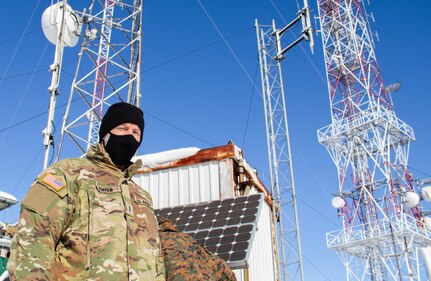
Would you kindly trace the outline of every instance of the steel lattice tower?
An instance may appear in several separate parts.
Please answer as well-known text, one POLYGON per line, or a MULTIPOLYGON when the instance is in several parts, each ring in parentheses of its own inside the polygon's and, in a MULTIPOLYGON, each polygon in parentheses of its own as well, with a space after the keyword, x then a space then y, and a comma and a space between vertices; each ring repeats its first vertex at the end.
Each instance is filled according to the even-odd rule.
POLYGON ((390 92, 384 87, 374 52, 374 46, 363 1, 357 0, 318 0, 318 8, 329 93, 332 123, 318 131, 318 139, 327 149, 337 168, 339 188, 332 202, 344 224, 342 230, 327 233, 327 241, 328 247, 338 252, 347 270, 347 280, 425 280, 426 276, 419 254, 420 250, 431 245, 430 235, 423 224, 421 210, 413 176, 407 169, 409 145, 415 139, 413 129, 397 117, 393 108, 390 92))
POLYGON ((85 153, 90 145, 98 142, 98 134, 100 122, 105 107, 120 101, 127 102, 139 106, 140 102, 140 75, 142 6, 143 0, 93 0, 87 12, 82 12, 83 22, 86 27, 85 31, 82 35, 83 40, 74 79, 72 85, 67 108, 64 116, 57 158, 58 161, 65 135, 70 136, 72 140, 78 147, 81 153, 85 153))
POLYGON ((256 27, 260 68, 265 116, 266 131, 270 171, 271 189, 273 200, 273 220, 276 227, 273 234, 276 241, 276 247, 274 255, 277 265, 275 275, 276 280, 304 280, 302 257, 296 200, 296 196, 290 146, 290 140, 281 65, 285 53, 291 48, 303 40, 309 40, 311 48, 313 47, 312 31, 310 21, 308 2, 304 1, 305 7, 298 12, 298 17, 282 29, 277 29, 274 22, 270 25, 259 25, 256 19, 256 27), (282 35, 298 22, 302 23, 302 35, 287 47, 282 49, 281 39, 282 35))

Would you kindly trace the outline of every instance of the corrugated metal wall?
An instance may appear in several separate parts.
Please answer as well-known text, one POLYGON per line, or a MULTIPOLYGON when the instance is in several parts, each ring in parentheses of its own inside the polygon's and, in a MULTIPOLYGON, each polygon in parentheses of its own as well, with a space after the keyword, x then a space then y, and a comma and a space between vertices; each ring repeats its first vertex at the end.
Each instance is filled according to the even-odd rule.
POLYGON ((273 246, 271 238, 271 215, 270 208, 266 203, 262 205, 261 212, 258 221, 257 230, 254 237, 253 242, 252 248, 248 259, 249 269, 249 275, 250 281, 263 281, 261 280, 270 281, 275 280, 274 272, 275 270, 273 256, 273 246))
POLYGON ((214 200, 233 197, 233 173, 232 160, 228 160, 206 162, 193 165, 167 169, 136 175, 133 180, 152 195, 154 208, 163 208, 173 206, 214 200))

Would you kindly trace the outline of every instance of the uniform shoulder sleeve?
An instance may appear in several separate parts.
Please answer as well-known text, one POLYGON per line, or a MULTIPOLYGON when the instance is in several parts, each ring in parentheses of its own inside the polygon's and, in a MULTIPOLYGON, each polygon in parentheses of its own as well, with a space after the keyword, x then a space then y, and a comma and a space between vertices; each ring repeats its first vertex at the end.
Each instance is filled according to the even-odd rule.
POLYGON ((54 206, 68 194, 67 178, 65 172, 58 165, 54 165, 43 171, 37 178, 36 178, 22 202, 22 206, 29 209, 42 215, 47 215, 54 206))
POLYGON ((12 280, 53 280, 51 274, 51 266, 54 259, 54 251, 58 242, 61 238, 61 234, 63 230, 68 212, 68 196, 67 177, 65 172, 58 165, 53 165, 38 176, 31 186, 29 191, 22 202, 20 217, 16 232, 12 241, 10 257, 8 264, 8 270, 12 280))

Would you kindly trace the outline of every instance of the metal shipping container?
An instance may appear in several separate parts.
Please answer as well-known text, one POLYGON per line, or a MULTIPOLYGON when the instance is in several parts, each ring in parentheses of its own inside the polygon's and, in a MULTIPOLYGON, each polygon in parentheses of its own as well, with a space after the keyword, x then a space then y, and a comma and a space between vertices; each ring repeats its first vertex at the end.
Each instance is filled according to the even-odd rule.
POLYGON ((175 151, 163 152, 159 154, 154 154, 149 157, 145 156, 136 157, 147 163, 153 160, 159 164, 144 166, 133 179, 137 183, 152 195, 154 208, 156 209, 229 198, 256 193, 263 193, 265 197, 265 203, 256 221, 257 225, 257 230, 251 243, 251 248, 247 262, 248 267, 234 270, 237 279, 245 281, 276 280, 275 271, 275 260, 276 256, 272 234, 273 225, 272 220, 271 198, 270 194, 259 178, 255 170, 250 167, 244 158, 241 150, 232 143, 223 146, 194 151, 188 155, 178 150, 178 157, 175 157, 175 151), (171 155, 170 159, 165 158, 167 154, 171 155), (154 160, 158 158, 163 160, 154 160))

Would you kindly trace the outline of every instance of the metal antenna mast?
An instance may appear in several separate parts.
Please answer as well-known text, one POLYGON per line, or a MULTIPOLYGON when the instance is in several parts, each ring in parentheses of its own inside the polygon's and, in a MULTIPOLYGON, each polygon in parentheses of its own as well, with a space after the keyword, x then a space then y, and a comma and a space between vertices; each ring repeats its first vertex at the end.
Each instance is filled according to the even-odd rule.
POLYGON ((70 93, 68 105, 64 116, 57 158, 59 159, 65 135, 69 136, 78 147, 81 154, 85 153, 90 145, 98 142, 98 133, 103 111, 105 106, 120 101, 131 103, 140 106, 140 76, 142 5, 143 0, 113 0, 97 1, 93 0, 88 13, 82 14, 86 28, 75 74, 70 93))
POLYGON ((271 186, 273 198, 273 218, 276 228, 274 235, 276 240, 275 258, 277 262, 277 269, 275 273, 275 280, 304 280, 302 262, 302 258, 296 202, 295 188, 291 158, 290 144, 282 75, 281 63, 287 51, 304 39, 309 40, 311 48, 313 48, 313 41, 308 4, 305 0, 304 8, 299 11, 297 18, 281 30, 276 28, 274 20, 272 26, 259 25, 256 19, 256 27, 264 104, 270 172, 271 186), (282 50, 280 37, 300 20, 302 24, 301 36, 287 47, 282 50))
MULTIPOLYGON (((64 39, 66 25, 65 22, 66 20, 67 0, 65 0, 59 4, 60 9, 62 10, 61 14, 61 18, 57 34, 54 62, 50 67, 50 71, 52 72, 52 76, 51 83, 48 89, 50 96, 50 100, 48 112, 48 116, 47 127, 42 131, 43 137, 43 142, 45 149, 43 164, 43 169, 47 168, 50 152, 50 146, 54 145, 53 126, 54 117, 56 102, 58 94, 58 86, 60 81, 60 77, 62 64, 63 52, 65 44, 64 39)), ((57 11, 47 11, 50 13, 49 17, 53 17, 53 14, 57 11)), ((57 24, 56 19, 53 24, 57 24)))
POLYGON ((394 111, 390 95, 395 87, 384 87, 374 52, 374 45, 369 28, 368 17, 365 12, 364 0, 318 0, 319 16, 328 84, 332 123, 318 131, 318 139, 327 149, 337 168, 339 187, 332 202, 342 220, 343 228, 326 234, 328 247, 338 252, 347 270, 347 280, 425 280, 426 276, 419 253, 425 251, 431 244, 430 234, 425 226, 423 214, 420 204, 420 197, 416 192, 415 181, 407 169, 409 146, 415 137, 412 128, 397 117, 394 111))

